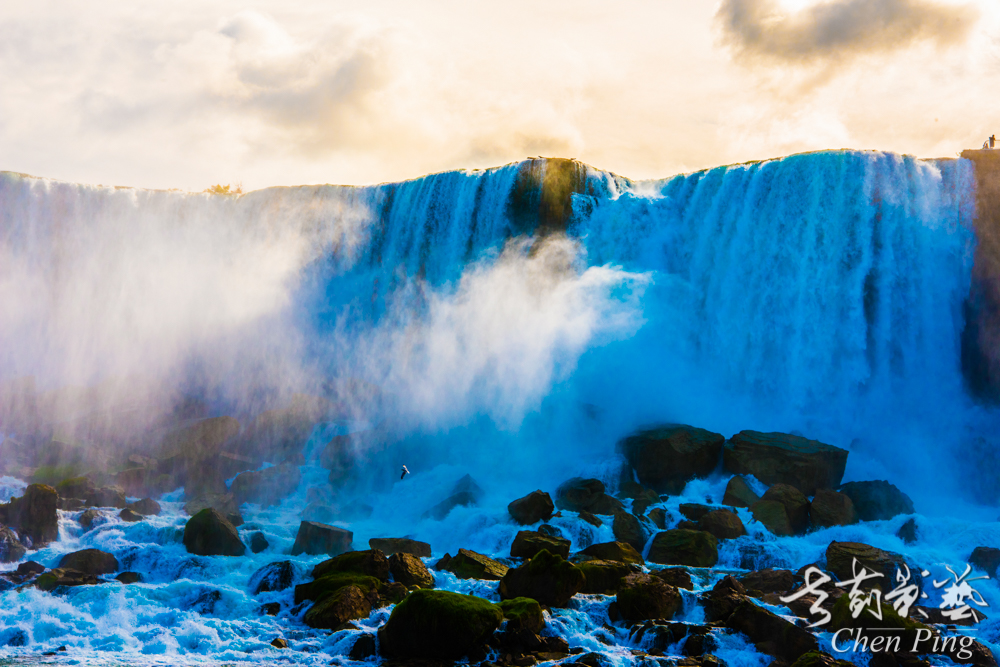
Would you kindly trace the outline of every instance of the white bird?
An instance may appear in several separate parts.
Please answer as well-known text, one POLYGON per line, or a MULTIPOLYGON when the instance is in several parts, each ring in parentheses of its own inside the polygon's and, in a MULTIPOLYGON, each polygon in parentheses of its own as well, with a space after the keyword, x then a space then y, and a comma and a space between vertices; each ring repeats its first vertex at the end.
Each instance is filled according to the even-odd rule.
POLYGON ((402 473, 400 479, 402 480, 409 472, 408 468, 404 465, 402 467, 402 473))

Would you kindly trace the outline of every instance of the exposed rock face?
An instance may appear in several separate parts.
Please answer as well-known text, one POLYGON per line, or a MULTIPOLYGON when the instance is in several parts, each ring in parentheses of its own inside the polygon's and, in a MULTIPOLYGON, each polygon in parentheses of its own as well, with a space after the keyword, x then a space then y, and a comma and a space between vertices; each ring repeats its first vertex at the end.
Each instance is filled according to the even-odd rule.
POLYGON ((751 509, 754 519, 761 523, 773 534, 779 536, 789 536, 793 534, 792 528, 785 505, 779 501, 773 500, 761 500, 754 504, 751 509))
POLYGON ((19 541, 17 535, 10 529, 5 526, 0 526, 0 563, 10 563, 18 561, 26 554, 27 550, 19 541))
POLYGON ((161 508, 158 502, 150 498, 145 498, 128 505, 127 508, 138 514, 145 516, 150 516, 159 515, 161 511, 161 508))
POLYGON ((987 573, 995 579, 997 570, 1000 565, 1000 549, 993 547, 978 546, 973 551, 969 558, 968 563, 987 573))
POLYGON ((389 620, 378 632, 381 653, 387 657, 409 659, 420 658, 436 660, 457 660, 485 643, 500 625, 504 616, 500 607, 480 598, 443 591, 419 590, 410 594, 394 608, 389 620))
POLYGON ((407 538, 373 538, 369 540, 369 547, 373 549, 378 549, 387 554, 400 553, 407 553, 421 558, 430 557, 432 553, 430 544, 407 538))
POLYGON ((653 539, 648 556, 648 561, 660 564, 677 565, 685 565, 693 567, 712 567, 717 563, 718 559, 717 539, 711 534, 704 531, 680 529, 675 529, 658 533, 653 539))
POLYGON ((540 490, 536 490, 528 495, 513 501, 508 505, 508 511, 515 522, 524 525, 530 525, 540 521, 548 520, 554 512, 554 505, 549 493, 540 490))
POLYGON ((718 539, 735 539, 747 534, 744 526, 741 520, 734 512, 724 509, 718 509, 707 513, 698 521, 699 529, 710 533, 718 539))
POLYGON ((619 443, 619 448, 635 471, 641 483, 660 493, 679 494, 690 479, 707 476, 716 468, 725 439, 722 435, 694 427, 681 425, 664 425, 652 429, 641 431, 626 438, 619 443))
POLYGON ((436 569, 450 571, 458 577, 465 579, 481 579, 499 581, 509 571, 508 567, 484 555, 464 549, 459 549, 458 553, 454 558, 447 554, 435 565, 436 569))
POLYGON ((825 489, 819 489, 810 505, 810 518, 813 525, 820 528, 825 527, 857 524, 858 516, 851 498, 846 494, 825 489))
POLYGON ((556 493, 555 506, 561 509, 578 512, 588 512, 596 514, 612 515, 619 511, 623 511, 624 505, 617 499, 607 494, 603 482, 595 479, 572 478, 559 486, 556 493))
POLYGON ((810 503, 803 493, 793 486, 779 483, 770 487, 761 499, 765 501, 775 501, 784 505, 788 517, 790 528, 794 534, 802 534, 809 528, 810 510, 810 503))
POLYGON ((622 583, 617 595, 617 601, 620 614, 625 620, 634 621, 653 619, 661 619, 670 620, 682 605, 682 598, 677 589, 660 579, 646 574, 638 573, 627 576, 622 583))
POLYGON ((540 551, 545 549, 564 558, 569 558, 570 541, 562 538, 546 535, 539 532, 529 531, 519 531, 512 544, 510 553, 512 557, 521 558, 531 558, 540 551))
POLYGON ((627 543, 615 541, 617 542, 600 543, 591 545, 580 552, 582 554, 598 560, 614 561, 644 565, 644 560, 640 552, 627 543))
POLYGON ((291 555, 295 556, 305 553, 311 555, 325 554, 330 555, 338 555, 350 550, 353 542, 353 532, 333 526, 316 522, 302 521, 292 548, 291 555))
POLYGON ((59 568, 75 570, 89 575, 103 575, 115 572, 120 568, 119 563, 114 555, 95 549, 87 549, 65 555, 60 561, 59 568))
POLYGON ((647 538, 647 534, 639 520, 635 515, 622 511, 615 513, 612 528, 616 541, 626 543, 633 547, 636 551, 640 552, 644 549, 647 538))
POLYGON ((214 508, 206 508, 193 516, 187 523, 184 530, 183 542, 188 552, 198 555, 208 556, 213 555, 242 556, 246 550, 235 527, 214 508))
POLYGON ((741 475, 736 475, 730 479, 727 485, 722 502, 723 505, 748 508, 760 500, 760 497, 751 489, 749 485, 741 475))
POLYGON ((301 480, 301 474, 298 466, 287 463, 256 471, 241 472, 232 482, 231 489, 236 504, 241 506, 244 502, 259 503, 264 507, 268 507, 279 504, 283 499, 295 491, 301 480))
MULTIPOLYGON (((857 559, 858 564, 874 572, 881 573, 883 577, 872 580, 873 585, 887 591, 895 586, 895 577, 897 568, 902 569, 905 562, 901 555, 879 549, 863 543, 845 542, 839 542, 833 541, 828 547, 826 553, 827 569, 841 581, 845 581, 854 577, 853 567, 854 559, 857 559)), ((919 580, 919 571, 911 567, 911 575, 919 580)))
POLYGON ((876 480, 878 481, 850 482, 843 485, 838 490, 851 498, 859 518, 864 521, 887 520, 901 514, 914 514, 914 507, 912 501, 908 496, 886 480, 876 480))
POLYGON ((553 607, 564 607, 574 595, 584 587, 585 577, 581 570, 561 557, 543 550, 518 568, 510 569, 500 581, 499 592, 501 600, 522 597, 532 598, 541 604, 553 607))
POLYGON ((639 567, 635 564, 617 561, 595 560, 589 560, 576 565, 585 574, 585 583, 580 592, 586 594, 597 594, 610 595, 617 594, 624 579, 630 575, 640 571, 639 567))
POLYGON ((411 554, 403 552, 391 554, 388 560, 390 572, 394 580, 409 588, 415 586, 425 589, 434 587, 434 578, 422 561, 411 554))
POLYGON ((15 529, 20 537, 29 537, 33 548, 38 549, 58 539, 58 493, 53 487, 41 484, 31 484, 26 488, 23 496, 13 499, 7 503, 0 505, 0 524, 15 529))
POLYGON ((807 496, 813 496, 818 488, 835 488, 839 485, 845 470, 848 452, 843 449, 798 436, 780 433, 762 433, 754 431, 743 431, 730 438, 723 450, 724 467, 730 473, 742 475, 751 474, 765 484, 790 484, 807 496))
POLYGON ((256 571, 250 578, 248 587, 253 596, 264 592, 284 590, 292 586, 295 580, 302 575, 299 567, 291 561, 281 561, 268 564, 256 571))

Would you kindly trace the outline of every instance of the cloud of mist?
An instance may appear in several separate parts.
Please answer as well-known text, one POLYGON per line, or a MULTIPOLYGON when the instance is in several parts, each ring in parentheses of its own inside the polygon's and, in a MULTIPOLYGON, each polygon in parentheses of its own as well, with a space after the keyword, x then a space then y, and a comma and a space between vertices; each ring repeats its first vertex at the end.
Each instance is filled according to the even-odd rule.
POLYGON ((723 0, 716 16, 724 31, 726 42, 741 55, 763 57, 792 63, 828 60, 841 64, 852 57, 862 54, 894 51, 920 41, 931 41, 942 48, 964 41, 980 15, 973 5, 953 5, 927 0, 834 0, 812 5, 796 11, 785 10, 774 0, 723 0))

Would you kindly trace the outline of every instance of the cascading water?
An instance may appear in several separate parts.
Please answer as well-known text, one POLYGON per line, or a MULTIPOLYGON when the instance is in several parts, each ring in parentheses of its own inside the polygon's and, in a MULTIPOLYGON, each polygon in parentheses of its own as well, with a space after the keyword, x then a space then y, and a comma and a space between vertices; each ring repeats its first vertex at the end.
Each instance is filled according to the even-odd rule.
MULTIPOLYGON (((740 429, 795 431, 851 450, 847 479, 887 478, 912 495, 922 515, 947 514, 960 506, 970 519, 926 518, 917 553, 933 562, 961 562, 976 543, 1000 540, 996 524, 974 522, 995 512, 954 496, 963 486, 953 453, 997 426, 994 411, 976 405, 965 390, 960 357, 974 246, 975 186, 968 161, 922 161, 885 153, 840 151, 725 167, 659 181, 635 182, 570 161, 536 160, 485 171, 443 173, 403 183, 360 188, 329 186, 266 189, 239 198, 71 185, 3 173, 0 183, 0 381, 33 375, 39 392, 28 412, 9 384, 0 394, 0 450, 29 431, 80 442, 117 438, 122 452, 137 444, 130 431, 150 428, 185 395, 198 395, 214 413, 246 418, 295 391, 321 393, 333 387, 377 387, 362 397, 340 390, 345 417, 312 433, 299 489, 275 508, 244 507, 249 527, 267 534, 269 550, 238 561, 190 556, 178 542, 183 491, 167 494, 163 515, 134 525, 110 518, 88 532, 79 528, 79 512, 61 513, 62 539, 28 557, 53 567, 64 553, 91 546, 114 553, 146 578, 140 585, 81 587, 59 597, 29 588, 0 594, 0 657, 67 646, 70 658, 99 650, 110 659, 165 663, 262 659, 271 638, 285 635, 296 649, 287 659, 320 665, 351 648, 357 629, 328 634, 306 628, 290 604, 276 618, 256 614, 260 602, 290 600, 290 591, 253 596, 246 590, 250 575, 263 564, 286 558, 310 488, 327 484, 317 453, 334 432, 365 432, 336 502, 371 504, 371 516, 347 520, 359 549, 372 537, 409 533, 433 544, 435 557, 462 547, 504 556, 517 529, 505 519, 507 501, 582 473, 617 483, 616 441, 643 423, 682 421, 730 435, 740 429), (468 472, 486 491, 478 507, 457 507, 442 521, 424 516, 468 472), (94 422, 95 402, 64 387, 100 384, 100 409, 114 418, 94 422), (135 406, 155 406, 143 422, 135 406), (413 474, 398 480, 403 462, 413 474)), ((861 541, 899 551, 898 520, 822 530, 800 538, 778 538, 756 531, 766 553, 792 570, 816 560, 831 539, 861 541)), ((554 611, 549 624, 573 642, 627 664, 629 652, 598 641, 608 600, 586 596, 566 612, 554 611)), ((610 528, 554 519, 575 547, 613 539, 610 528)), ((665 503, 721 498, 725 480, 709 479, 665 503)), ((731 663, 768 664, 734 637, 718 652, 731 663)), ((437 572, 438 586, 495 597, 495 588, 437 572)), ((739 553, 723 549, 723 565, 738 568, 739 553)), ((360 625, 374 629, 386 616, 384 609, 360 625)), ((305 572, 322 557, 294 557, 305 572)), ((979 637, 990 641, 999 631, 990 625, 979 637)))

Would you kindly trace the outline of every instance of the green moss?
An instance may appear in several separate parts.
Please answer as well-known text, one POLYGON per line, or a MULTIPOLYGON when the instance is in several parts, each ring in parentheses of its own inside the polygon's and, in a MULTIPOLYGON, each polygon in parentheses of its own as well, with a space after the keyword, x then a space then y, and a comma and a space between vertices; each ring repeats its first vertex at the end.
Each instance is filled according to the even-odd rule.
POLYGON ((437 590, 417 590, 410 594, 395 607, 379 636, 384 650, 391 656, 448 660, 458 659, 486 641, 502 622, 503 613, 500 607, 478 597, 437 590))
POLYGON ((295 586, 295 600, 296 604, 306 600, 318 601, 332 594, 344 586, 354 585, 366 592, 379 589, 381 583, 378 579, 365 575, 346 572, 341 572, 323 576, 311 582, 295 586))
POLYGON ((612 595, 617 593, 623 579, 639 569, 627 563, 611 561, 595 560, 579 563, 576 567, 584 573, 586 580, 581 592, 587 594, 595 594, 612 595))
POLYGON ((58 578, 56 575, 51 572, 46 572, 36 577, 35 584, 37 588, 43 591, 51 591, 57 586, 58 578))
POLYGON ((388 562, 383 555, 379 556, 375 554, 374 550, 348 552, 322 562, 315 566, 312 572, 312 576, 317 579, 336 573, 348 573, 375 577, 384 580, 388 579, 388 562))
POLYGON ((508 629, 514 629, 525 628, 536 634, 540 633, 545 624, 543 612, 538 602, 533 599, 524 597, 519 597, 502 601, 499 605, 503 612, 503 616, 508 622, 508 629))

